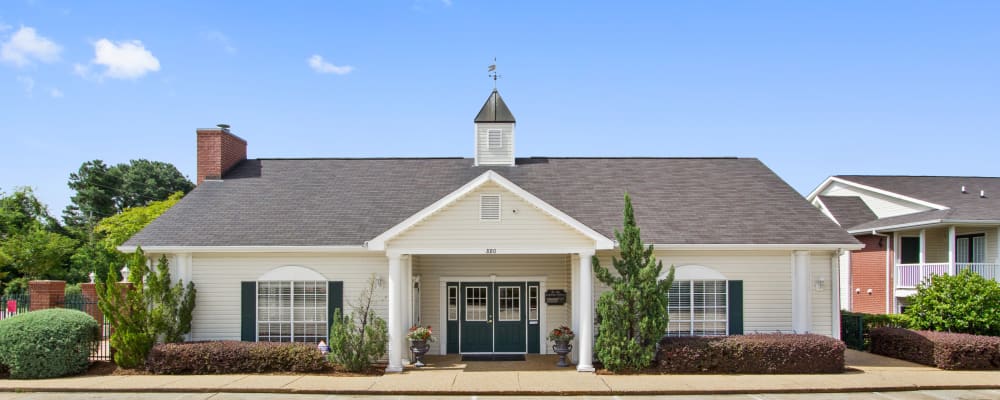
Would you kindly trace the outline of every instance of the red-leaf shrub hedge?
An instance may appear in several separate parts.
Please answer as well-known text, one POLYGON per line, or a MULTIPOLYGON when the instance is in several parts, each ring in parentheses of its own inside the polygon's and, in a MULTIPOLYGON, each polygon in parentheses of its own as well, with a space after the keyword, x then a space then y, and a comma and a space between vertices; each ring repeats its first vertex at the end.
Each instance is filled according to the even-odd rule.
POLYGON ((661 373, 725 373, 758 374, 824 373, 841 373, 844 369, 844 352, 846 347, 843 342, 829 337, 812 334, 751 334, 751 335, 716 337, 672 337, 661 340, 654 367, 661 373))
POLYGON ((284 372, 317 372, 331 368, 325 357, 315 346, 302 343, 279 343, 227 341, 162 344, 155 345, 147 358, 146 369, 157 374, 219 374, 242 373, 284 372))
POLYGON ((870 352, 948 370, 967 370, 1000 369, 1000 337, 974 335, 957 333, 925 331, 916 331, 898 328, 879 328, 871 331, 870 335, 871 339, 870 352))

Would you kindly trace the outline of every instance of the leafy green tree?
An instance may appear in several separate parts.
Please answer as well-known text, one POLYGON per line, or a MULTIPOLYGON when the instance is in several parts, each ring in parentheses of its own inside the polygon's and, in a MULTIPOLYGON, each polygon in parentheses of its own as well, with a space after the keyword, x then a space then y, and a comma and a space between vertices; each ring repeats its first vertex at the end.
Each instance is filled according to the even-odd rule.
POLYGON ((8 261, 8 265, 23 276, 30 279, 63 278, 65 274, 61 267, 65 265, 77 247, 77 241, 63 235, 45 230, 38 222, 26 232, 8 236, 0 245, 0 251, 8 261))
POLYGON ((136 368, 142 366, 151 348, 157 341, 176 342, 182 340, 182 336, 190 331, 191 317, 195 304, 196 291, 193 283, 188 282, 186 289, 182 282, 171 285, 168 262, 164 256, 160 258, 155 270, 151 270, 147 265, 148 260, 140 248, 128 258, 129 273, 127 280, 129 287, 123 291, 110 272, 104 282, 97 285, 98 306, 113 328, 110 344, 116 351, 114 359, 119 366, 125 368, 136 368))
POLYGON ((85 161, 77 172, 70 174, 68 186, 77 193, 71 197, 71 203, 64 211, 64 220, 67 225, 78 227, 92 226, 97 221, 112 215, 117 211, 115 199, 118 194, 121 183, 120 173, 100 160, 85 161))
POLYGON ((375 298, 374 295, 375 279, 371 276, 366 287, 359 296, 357 303, 352 304, 353 310, 350 316, 343 316, 340 309, 336 310, 330 330, 330 338, 329 345, 331 349, 330 360, 352 372, 362 372, 369 368, 386 353, 388 342, 388 329, 385 321, 376 314, 373 308, 375 298))
POLYGON ((164 200, 176 192, 188 193, 195 186, 171 164, 157 161, 138 159, 108 167, 101 159, 85 162, 76 173, 70 174, 69 187, 77 192, 72 198, 72 204, 63 212, 66 224, 81 229, 92 226, 101 220, 132 207, 145 206, 153 202, 164 200))
POLYGON ((179 191, 168 196, 165 200, 152 202, 145 206, 136 206, 126 209, 120 213, 101 220, 94 229, 95 233, 102 237, 99 242, 108 249, 114 250, 178 202, 183 197, 184 193, 179 191))
POLYGON ((626 192, 625 199, 623 230, 614 232, 619 245, 621 258, 613 257, 612 261, 616 274, 601 266, 597 256, 592 258, 593 268, 597 279, 612 289, 602 294, 597 303, 597 312, 600 323, 595 347, 598 358, 609 371, 638 370, 648 367, 654 359, 657 344, 665 333, 669 319, 667 306, 668 292, 673 281, 674 271, 672 266, 665 280, 659 280, 663 265, 653 254, 653 246, 645 246, 641 240, 640 231, 635 219, 630 196, 626 192))
POLYGON ((121 179, 121 186, 115 203, 120 212, 132 207, 146 206, 153 202, 167 199, 179 192, 183 195, 189 192, 194 188, 194 184, 183 175, 172 164, 142 159, 132 160, 127 164, 120 164, 115 167, 119 172, 121 179))
POLYGON ((908 298, 909 304, 905 312, 909 319, 910 328, 917 329, 1000 336, 1000 284, 993 280, 985 278, 967 269, 953 276, 945 275, 933 275, 929 282, 923 282, 918 285, 916 294, 908 298))

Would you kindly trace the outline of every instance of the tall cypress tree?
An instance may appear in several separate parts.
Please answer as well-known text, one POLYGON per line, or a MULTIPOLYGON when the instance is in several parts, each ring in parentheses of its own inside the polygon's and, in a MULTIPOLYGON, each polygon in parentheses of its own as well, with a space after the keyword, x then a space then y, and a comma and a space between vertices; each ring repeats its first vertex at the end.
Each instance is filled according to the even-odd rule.
POLYGON ((602 294, 597 303, 597 312, 600 324, 595 345, 597 356, 606 368, 611 371, 638 370, 648 367, 655 357, 656 345, 666 331, 668 322, 667 295, 674 278, 674 270, 672 266, 665 279, 659 280, 663 267, 662 262, 657 260, 653 254, 653 246, 645 246, 641 240, 640 231, 635 219, 630 196, 626 193, 624 197, 625 202, 623 230, 614 232, 620 251, 620 257, 611 257, 616 274, 601 266, 598 258, 594 255, 592 263, 596 278, 612 289, 602 294))

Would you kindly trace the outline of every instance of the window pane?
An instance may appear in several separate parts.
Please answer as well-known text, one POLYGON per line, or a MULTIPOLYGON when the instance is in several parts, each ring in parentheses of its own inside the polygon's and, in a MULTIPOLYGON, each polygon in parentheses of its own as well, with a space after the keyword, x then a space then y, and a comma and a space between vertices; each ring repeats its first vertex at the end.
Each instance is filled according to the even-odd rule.
POLYGON ((723 280, 709 280, 705 281, 674 281, 668 295, 668 310, 670 318, 666 335, 725 335, 728 315, 727 298, 727 283, 723 280))
POLYGON ((267 282, 258 282, 258 340, 263 341, 289 342, 294 341, 314 343, 327 337, 327 282, 323 281, 269 281, 267 282))
POLYGON ((498 290, 499 294, 498 299, 499 313, 498 317, 499 321, 520 321, 521 318, 520 313, 520 287, 499 287, 498 290))

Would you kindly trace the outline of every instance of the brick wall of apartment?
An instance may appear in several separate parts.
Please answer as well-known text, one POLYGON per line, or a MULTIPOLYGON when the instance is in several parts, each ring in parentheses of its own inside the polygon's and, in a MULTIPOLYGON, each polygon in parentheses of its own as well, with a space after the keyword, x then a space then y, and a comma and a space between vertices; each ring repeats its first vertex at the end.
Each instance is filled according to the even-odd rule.
POLYGON ((223 174, 238 163, 246 159, 247 141, 234 135, 227 129, 197 129, 197 184, 201 184, 206 179, 220 179, 223 174))
POLYGON ((851 311, 857 312, 883 314, 888 312, 887 308, 887 297, 893 294, 886 291, 886 282, 892 279, 891 272, 887 276, 886 265, 886 256, 888 252, 891 261, 893 257, 891 246, 892 240, 891 236, 887 237, 872 235, 861 235, 855 237, 866 246, 860 250, 852 251, 851 258, 851 280, 852 300, 851 311))

